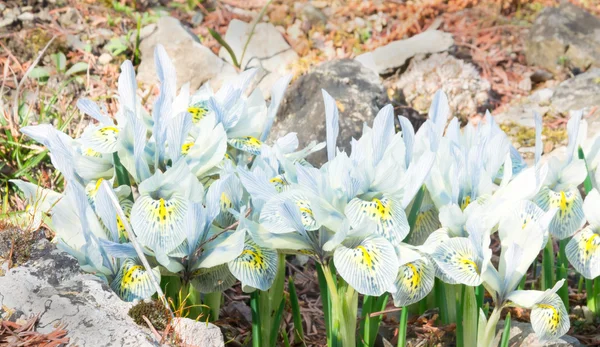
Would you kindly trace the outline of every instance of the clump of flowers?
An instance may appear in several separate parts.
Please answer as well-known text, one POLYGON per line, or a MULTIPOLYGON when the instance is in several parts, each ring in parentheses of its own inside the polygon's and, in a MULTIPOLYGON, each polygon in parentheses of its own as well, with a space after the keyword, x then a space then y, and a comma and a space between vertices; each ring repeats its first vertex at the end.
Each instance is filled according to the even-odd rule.
POLYGON ((491 345, 502 309, 513 305, 531 309, 533 328, 542 341, 555 340, 569 331, 569 321, 563 298, 557 294, 566 276, 542 290, 524 290, 521 283, 532 263, 549 242, 570 237, 587 221, 591 224, 568 243, 566 256, 587 278, 597 277, 597 226, 593 213, 597 191, 588 194, 584 204, 577 188, 588 175, 584 160, 576 157, 580 128, 586 129, 580 113, 573 114, 569 123, 570 144, 565 158, 541 160, 541 131, 536 131, 536 166, 528 167, 489 113, 478 127, 467 125, 462 132, 442 90, 434 95, 427 120, 416 133, 407 118, 398 117, 402 132, 395 132, 393 107, 383 107, 370 125, 364 124, 362 137, 352 140, 350 154, 338 148, 339 116, 335 100, 324 90, 326 143, 312 143, 302 149, 294 132, 270 142, 266 141, 290 76, 276 82, 268 107, 259 90, 247 91, 256 71, 247 70, 215 92, 207 85, 193 93, 186 84, 177 91, 174 68, 163 47, 157 45, 155 59, 161 89, 150 112, 140 103, 132 63, 124 62, 118 86, 120 110, 110 117, 102 107, 84 98, 77 106, 94 120, 76 140, 48 125, 29 126, 20 130, 49 148, 53 165, 63 174, 67 185, 64 192, 52 192, 18 180, 13 182, 39 207, 30 213, 37 223, 49 212, 58 246, 76 257, 84 270, 102 277, 120 297, 127 301, 182 296, 193 306, 202 302, 220 305, 218 294, 240 280, 243 290, 252 293, 253 337, 256 345, 276 342, 283 303, 284 262, 286 254, 306 255, 316 262, 329 346, 350 346, 374 342, 380 319, 370 315, 386 304, 389 296, 403 312, 400 331, 406 331, 406 307, 432 296, 445 321, 459 323, 457 338, 466 345, 491 345), (326 149, 328 161, 318 169, 304 159, 313 152, 326 149), (491 234, 497 233, 501 245, 499 265, 492 264, 491 234), (484 309, 482 295, 487 289, 495 305, 489 318, 484 309), (362 316, 357 336, 358 296, 363 295, 362 316), (268 297, 261 305, 259 293, 268 297), (259 337, 271 329, 269 337, 259 337))

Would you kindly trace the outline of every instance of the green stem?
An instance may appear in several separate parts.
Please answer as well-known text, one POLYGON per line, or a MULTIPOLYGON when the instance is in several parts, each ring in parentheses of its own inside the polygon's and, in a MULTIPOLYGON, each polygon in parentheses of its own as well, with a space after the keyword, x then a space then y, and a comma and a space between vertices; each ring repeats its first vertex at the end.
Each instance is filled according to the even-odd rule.
POLYGON ((261 338, 260 318, 259 303, 259 290, 255 290, 255 291, 251 293, 250 305, 251 309, 252 319, 252 347, 260 347, 262 339, 261 338))
POLYGON ((594 288, 594 284, 595 280, 589 279, 585 279, 586 292, 587 300, 587 306, 590 311, 595 315, 599 314, 596 310, 596 301, 594 288))
POLYGON ((555 261, 553 245, 552 239, 553 238, 549 237, 546 246, 543 251, 543 255, 542 262, 543 265, 542 270, 542 290, 551 289, 556 281, 554 279, 554 274, 553 270, 555 261))
POLYGON ((294 331, 295 335, 294 339, 297 343, 303 341, 304 335, 302 324, 302 316, 301 318, 299 303, 295 288, 293 277, 289 277, 288 286, 290 297, 290 301, 292 309, 294 325, 294 331))
POLYGON ((400 319, 398 331, 398 342, 397 346, 402 347, 406 346, 407 327, 408 317, 408 311, 407 307, 402 307, 400 314, 400 319))
POLYGON ((600 314, 600 277, 598 277, 594 279, 593 284, 593 291, 594 301, 596 306, 595 311, 596 315, 600 314))
POLYGON ((482 283, 481 285, 480 285, 476 287, 475 288, 475 292, 477 304, 477 311, 483 307, 483 305, 485 294, 485 289, 482 283))
POLYGON ((569 303, 568 280, 568 269, 569 263, 566 254, 566 246, 570 239, 559 240, 559 267, 558 276, 557 280, 565 279, 565 282, 561 288, 559 289, 558 294, 561 298, 568 313, 569 310, 569 303))
POLYGON ((465 346, 464 337, 464 329, 463 315, 464 313, 462 305, 464 301, 465 290, 466 286, 462 286, 460 295, 461 299, 455 302, 456 306, 457 315, 456 328, 456 346, 460 347, 465 346))
POLYGON ((447 305, 445 292, 444 284, 441 280, 436 277, 435 280, 434 285, 436 304, 438 308, 440 317, 442 324, 446 325, 450 323, 448 315, 447 305))
POLYGON ((579 275, 578 286, 578 293, 582 295, 584 283, 585 279, 582 275, 579 275))
POLYGON ((457 344, 457 346, 477 346, 477 339, 480 307, 478 307, 478 300, 473 287, 463 286, 462 289, 461 301, 462 307, 457 307, 457 310, 460 314, 460 318, 457 322, 457 342, 458 340, 458 328, 460 325, 462 335, 461 339, 463 344, 457 344))
POLYGON ((580 146, 578 149, 578 154, 579 158, 584 160, 588 174, 585 179, 584 182, 584 187, 586 194, 590 192, 593 188, 593 187, 590 175, 589 166, 587 165, 587 161, 584 154, 583 150, 580 146))
POLYGON ((365 295, 363 298, 363 303, 361 313, 361 320, 359 328, 359 338, 360 336, 359 345, 361 347, 369 346, 369 340, 371 325, 371 319, 369 319, 369 315, 373 310, 373 305, 376 298, 371 296, 365 295))

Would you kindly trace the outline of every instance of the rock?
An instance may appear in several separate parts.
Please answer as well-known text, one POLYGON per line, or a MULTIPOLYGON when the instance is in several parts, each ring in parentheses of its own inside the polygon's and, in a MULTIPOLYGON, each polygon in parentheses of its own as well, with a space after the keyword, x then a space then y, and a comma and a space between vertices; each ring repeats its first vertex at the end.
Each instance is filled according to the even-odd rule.
POLYGON ((67 35, 66 36, 66 42, 68 47, 73 49, 76 50, 80 50, 85 51, 87 46, 86 45, 80 38, 80 37, 76 35, 69 34, 67 35))
MULTIPOLYGON (((192 34, 175 18, 165 16, 158 20, 156 29, 141 41, 140 45, 141 57, 141 63, 138 70, 137 78, 139 82, 152 85, 159 83, 155 72, 154 53, 155 46, 159 43, 164 46, 176 69, 178 89, 182 85, 189 82, 191 90, 196 90, 204 83, 217 77, 224 78, 235 74, 235 69, 215 55, 210 49, 202 45, 196 36, 192 34)), ((211 83, 211 87, 218 88, 221 82, 211 83)))
POLYGON ((148 330, 137 326, 127 314, 132 305, 119 299, 101 279, 93 275, 81 273, 77 259, 61 251, 47 241, 43 240, 37 243, 30 259, 25 265, 9 270, 4 277, 0 277, 0 311, 4 310, 3 318, 7 318, 8 314, 7 310, 15 310, 12 318, 16 319, 28 317, 35 314, 41 314, 37 330, 44 333, 51 332, 58 323, 66 324, 71 346, 158 346, 148 330))
POLYGON ((541 11, 530 30, 525 46, 526 56, 528 63, 542 67, 555 72, 561 70, 561 66, 566 64, 571 68, 575 67, 584 70, 591 66, 600 67, 600 19, 589 13, 585 10, 565 1, 558 7, 548 7, 541 11))
POLYGON ((317 8, 313 5, 307 2, 302 8, 302 18, 312 26, 319 25, 319 24, 324 25, 327 23, 327 17, 321 10, 317 8))
POLYGON ((14 17, 8 17, 8 16, 0 20, 0 28, 1 28, 12 25, 14 22, 16 18, 14 17))
MULTIPOLYGON (((576 347, 583 346, 576 338, 566 335, 553 342, 541 343, 535 334, 530 323, 511 321, 509 345, 515 347, 576 347)), ((492 345, 498 346, 501 338, 504 326, 504 321, 500 321, 498 324, 498 331, 492 345)))
POLYGON ((409 106, 421 113, 427 113, 431 104, 432 98, 436 91, 441 88, 448 96, 451 111, 457 116, 465 119, 479 112, 484 111, 487 107, 491 87, 488 81, 481 78, 475 66, 465 62, 445 53, 432 54, 429 58, 424 59, 414 58, 407 69, 392 87, 398 90, 402 90, 405 99, 409 106))
MULTIPOLYGON (((583 109, 586 116, 594 107, 600 107, 600 68, 594 68, 589 71, 562 82, 554 88, 546 88, 537 91, 530 96, 522 99, 516 104, 511 106, 505 111, 495 116, 496 120, 501 123, 507 123, 512 122, 525 127, 535 127, 533 115, 534 111, 544 115, 549 112, 563 114, 567 114, 571 111, 583 109)), ((593 114, 586 118, 588 123, 600 121, 600 111, 598 108, 593 114)))
MULTIPOLYGON (((271 86, 281 77, 289 72, 288 66, 299 59, 298 55, 289 45, 278 30, 271 23, 260 23, 256 25, 254 33, 248 45, 242 61, 239 62, 242 68, 259 67, 258 77, 260 81, 258 86, 265 97, 269 97, 271 86)), ((246 42, 251 29, 251 25, 242 21, 233 19, 230 23, 224 39, 231 47, 237 59, 241 59, 243 48, 246 42)), ((218 55, 228 62, 232 63, 232 58, 225 48, 221 48, 218 55)))
POLYGON ((69 7, 66 12, 61 15, 60 16, 58 20, 59 24, 64 28, 71 26, 77 23, 79 18, 79 12, 75 9, 71 7, 69 7))
POLYGON ((223 335, 220 329, 214 325, 210 323, 195 321, 188 318, 174 318, 173 323, 174 331, 177 337, 181 339, 184 345, 190 347, 223 347, 224 345, 223 335))
POLYGON ((108 53, 102 53, 98 59, 98 63, 101 65, 105 65, 109 64, 112 61, 113 57, 108 53))
POLYGON ((553 78, 553 74, 547 71, 542 69, 538 69, 530 76, 530 80, 534 83, 540 83, 545 82, 552 79, 553 78))
POLYGON ((18 16, 18 19, 24 22, 33 21, 35 17, 33 13, 29 12, 24 12, 18 16))
POLYGON ((389 73, 393 69, 401 67, 406 63, 408 59, 420 54, 426 54, 442 52, 447 50, 455 43, 451 34, 436 30, 428 30, 419 34, 407 39, 392 42, 373 51, 359 55, 355 59, 360 62, 368 68, 379 74, 389 73))
POLYGON ((198 11, 193 15, 191 23, 195 26, 199 26, 202 23, 204 19, 204 15, 202 12, 198 11))
MULTIPOLYGON (((301 148, 312 141, 325 141, 325 115, 321 89, 326 90, 333 98, 337 100, 340 113, 340 130, 337 145, 350 153, 350 138, 357 138, 361 135, 364 122, 371 123, 380 108, 387 104, 387 94, 377 75, 354 60, 345 59, 327 62, 320 65, 306 75, 302 76, 289 88, 283 100, 270 136, 271 140, 277 139, 289 132, 297 132, 301 148)), ((326 161, 326 151, 321 151, 308 157, 310 162, 319 165, 326 161)))

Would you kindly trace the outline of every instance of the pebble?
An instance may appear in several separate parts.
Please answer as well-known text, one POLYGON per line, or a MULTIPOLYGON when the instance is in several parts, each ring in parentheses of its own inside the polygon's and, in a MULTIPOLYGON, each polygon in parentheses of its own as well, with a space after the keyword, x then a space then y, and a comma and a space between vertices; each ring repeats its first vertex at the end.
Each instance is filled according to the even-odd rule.
POLYGON ((17 18, 22 21, 26 22, 27 21, 33 21, 35 17, 33 13, 29 12, 25 12, 21 14, 17 17, 17 18))
POLYGON ((102 53, 98 59, 98 63, 101 65, 105 65, 109 64, 112 61, 113 57, 108 53, 102 53))

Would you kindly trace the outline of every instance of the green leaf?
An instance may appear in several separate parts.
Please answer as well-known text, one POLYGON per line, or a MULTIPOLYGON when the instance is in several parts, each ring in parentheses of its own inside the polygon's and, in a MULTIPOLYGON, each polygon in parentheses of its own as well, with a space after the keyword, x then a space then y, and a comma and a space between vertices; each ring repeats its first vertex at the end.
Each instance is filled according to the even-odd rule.
POLYGON ((65 75, 68 76, 82 72, 87 71, 88 67, 88 63, 84 62, 78 62, 73 65, 66 71, 65 75))
POLYGON ((214 30, 210 28, 208 28, 209 31, 211 35, 214 38, 226 49, 230 56, 234 65, 235 66, 239 68, 240 68, 240 64, 238 62, 234 52, 233 51, 229 44, 223 39, 219 33, 214 30))
POLYGON ((43 67, 36 67, 32 69, 29 75, 29 77, 37 79, 44 79, 49 77, 51 75, 50 74, 47 68, 43 67))
POLYGON ((511 317, 510 312, 506 315, 505 321, 504 328, 500 345, 502 347, 508 347, 509 345, 510 338, 511 322, 511 317))
POLYGON ((59 52, 54 54, 53 55, 52 53, 51 58, 57 70, 58 71, 62 73, 66 70, 66 57, 63 52, 59 52))
POLYGON ((294 282, 293 277, 289 277, 288 288, 290 296, 290 301, 293 315, 295 338, 293 339, 297 342, 303 341, 304 334, 302 324, 302 315, 301 317, 299 302, 295 287, 295 283, 294 282))

